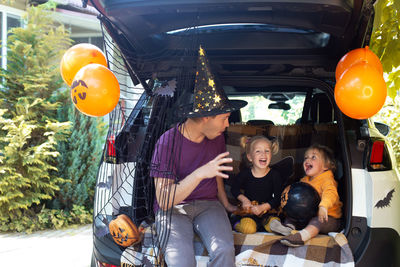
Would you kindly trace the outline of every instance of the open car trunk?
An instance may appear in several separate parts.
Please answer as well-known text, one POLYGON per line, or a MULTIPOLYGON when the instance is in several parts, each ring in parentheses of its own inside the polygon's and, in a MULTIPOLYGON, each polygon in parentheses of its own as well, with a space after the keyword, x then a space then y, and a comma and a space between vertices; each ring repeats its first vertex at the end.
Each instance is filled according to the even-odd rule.
MULTIPOLYGON (((174 112, 177 106, 190 102, 196 68, 197 52, 200 45, 206 50, 214 74, 229 97, 235 97, 261 95, 270 99, 276 94, 292 94, 305 95, 303 111, 299 120, 300 125, 262 126, 258 133, 280 135, 282 142, 282 157, 294 155, 295 173, 291 179, 301 179, 301 165, 304 149, 314 141, 324 142, 333 148, 340 163, 339 193, 343 203, 343 230, 357 261, 357 250, 365 240, 350 236, 352 197, 350 161, 349 149, 344 125, 354 125, 355 132, 359 131, 359 124, 344 117, 335 104, 333 92, 336 63, 345 53, 368 44, 372 25, 373 13, 372 0, 345 0, 229 1, 193 0, 185 1, 90 0, 89 4, 94 6, 102 14, 98 17, 112 41, 108 41, 108 49, 120 51, 118 60, 108 57, 112 70, 125 69, 135 86, 123 85, 122 103, 110 115, 110 128, 103 162, 99 172, 96 192, 94 240, 96 258, 106 263, 119 264, 125 248, 116 245, 107 231, 107 225, 117 214, 127 213, 137 225, 152 222, 153 184, 148 172, 152 151, 157 138, 173 124, 178 122, 174 112), (154 88, 165 88, 165 94, 157 95, 154 88), (321 94, 325 99, 321 102, 317 99, 321 94), (321 120, 327 113, 330 119, 321 120), (134 90, 137 97, 131 96, 134 90), (135 105, 129 104, 134 99, 135 105)), ((230 133, 246 134, 232 124, 228 131, 228 151, 239 153, 230 133)), ((358 156, 352 163, 361 165, 360 154, 354 153, 358 156)), ((254 126, 242 131, 254 131, 254 126)), ((149 239, 155 233, 150 229, 149 239)), ((158 257, 158 252, 152 252, 153 256, 158 257)), ((146 242, 159 242, 155 239, 146 242)), ((235 160, 240 161, 240 154, 235 160)))
POLYGON ((177 1, 161 1, 90 0, 92 4, 102 13, 101 20, 121 51, 132 73, 135 82, 149 80, 156 73, 158 78, 167 78, 176 77, 183 67, 189 72, 194 73, 197 50, 200 44, 205 48, 216 75, 223 81, 234 75, 238 81, 253 83, 257 81, 241 80, 242 76, 269 76, 274 75, 297 76, 303 75, 327 78, 332 78, 338 60, 349 50, 361 47, 368 42, 372 24, 372 3, 368 0, 356 0, 352 1, 342 0, 328 1, 324 0, 272 1, 207 1, 203 0, 177 1))

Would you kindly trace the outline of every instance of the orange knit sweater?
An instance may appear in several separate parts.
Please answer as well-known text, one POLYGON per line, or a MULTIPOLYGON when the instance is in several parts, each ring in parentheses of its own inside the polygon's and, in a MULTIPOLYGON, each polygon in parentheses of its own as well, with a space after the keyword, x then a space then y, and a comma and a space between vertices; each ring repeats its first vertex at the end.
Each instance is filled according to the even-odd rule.
POLYGON ((321 201, 319 205, 325 207, 328 211, 328 215, 337 218, 341 218, 342 214, 341 210, 342 204, 339 197, 337 190, 337 183, 334 178, 333 172, 329 170, 325 172, 312 179, 308 176, 303 177, 300 181, 307 183, 313 186, 319 194, 321 198, 321 201))

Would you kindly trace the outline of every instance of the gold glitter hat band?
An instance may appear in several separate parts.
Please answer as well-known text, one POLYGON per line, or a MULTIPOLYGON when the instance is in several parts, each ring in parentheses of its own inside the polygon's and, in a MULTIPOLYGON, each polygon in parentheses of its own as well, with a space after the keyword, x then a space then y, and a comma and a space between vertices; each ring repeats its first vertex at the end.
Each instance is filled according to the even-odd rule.
POLYGON ((237 110, 245 106, 248 102, 239 100, 229 100, 221 86, 219 86, 213 74, 204 49, 200 45, 195 80, 193 103, 189 105, 181 107, 181 115, 184 117, 204 117, 227 113, 237 110))
POLYGON ((201 117, 214 116, 220 114, 230 113, 239 109, 247 105, 247 102, 242 100, 229 100, 229 106, 226 106, 222 109, 202 110, 197 111, 193 111, 193 104, 182 106, 179 107, 178 114, 181 117, 186 118, 201 117))

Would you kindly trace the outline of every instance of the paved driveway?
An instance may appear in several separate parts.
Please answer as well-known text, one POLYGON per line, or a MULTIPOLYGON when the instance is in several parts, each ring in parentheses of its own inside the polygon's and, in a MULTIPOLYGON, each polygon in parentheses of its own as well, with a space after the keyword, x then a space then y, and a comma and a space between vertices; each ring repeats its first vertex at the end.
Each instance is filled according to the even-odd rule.
POLYGON ((26 266, 51 267, 55 266, 60 267, 89 267, 92 253, 92 225, 86 225, 80 227, 63 230, 52 230, 36 232, 30 235, 24 234, 0 234, 0 266, 13 266, 18 267, 26 266))

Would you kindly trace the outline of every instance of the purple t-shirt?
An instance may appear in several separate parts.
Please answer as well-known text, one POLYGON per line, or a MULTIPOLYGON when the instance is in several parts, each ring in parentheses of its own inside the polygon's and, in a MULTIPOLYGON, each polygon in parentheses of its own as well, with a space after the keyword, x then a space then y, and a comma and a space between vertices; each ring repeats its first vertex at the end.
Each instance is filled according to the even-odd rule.
MULTIPOLYGON (((150 174, 151 177, 156 177, 174 179, 178 182, 194 171, 196 169, 214 159, 217 155, 226 151, 224 135, 222 134, 211 141, 205 137, 202 142, 198 143, 193 142, 183 136, 180 132, 178 126, 168 130, 161 136, 156 144, 152 159, 150 174)), ((202 180, 198 186, 194 190, 182 203, 186 203, 195 200, 217 200, 217 183, 215 177, 202 180)), ((154 208, 156 212, 159 207, 156 199, 154 208)))

